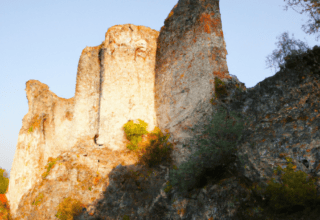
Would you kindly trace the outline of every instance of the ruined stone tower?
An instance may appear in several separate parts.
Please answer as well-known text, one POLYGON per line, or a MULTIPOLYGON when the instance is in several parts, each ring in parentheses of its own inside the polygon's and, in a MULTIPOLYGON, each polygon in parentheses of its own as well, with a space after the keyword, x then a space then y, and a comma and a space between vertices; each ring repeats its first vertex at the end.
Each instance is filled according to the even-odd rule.
POLYGON ((23 119, 22 127, 19 133, 17 146, 11 171, 10 181, 7 195, 13 214, 18 207, 18 203, 23 195, 37 182, 41 181, 41 175, 49 157, 56 158, 63 152, 67 151, 85 142, 94 143, 97 148, 108 148, 116 151, 126 149, 126 140, 123 128, 124 124, 131 120, 135 121, 140 119, 148 123, 148 132, 152 131, 156 125, 154 102, 154 89, 156 42, 159 32, 147 27, 127 24, 125 25, 117 25, 109 28, 105 36, 105 41, 97 47, 87 47, 83 50, 79 60, 75 96, 69 99, 60 98, 49 90, 48 86, 36 80, 29 80, 26 84, 26 90, 29 108, 28 112, 23 119))
POLYGON ((156 125, 165 133, 170 133, 171 137, 169 141, 175 144, 173 159, 178 166, 191 154, 182 146, 197 134, 190 129, 198 125, 206 124, 214 111, 214 106, 209 102, 214 95, 214 78, 218 77, 223 81, 230 78, 226 62, 226 48, 223 36, 219 7, 219 0, 180 0, 170 13, 160 33, 147 27, 128 24, 112 26, 107 32, 104 43, 96 47, 85 47, 79 59, 75 96, 69 99, 60 98, 50 91, 48 86, 36 80, 29 80, 26 84, 26 90, 29 108, 28 113, 24 116, 13 163, 7 196, 13 213, 17 210, 19 202, 23 196, 38 182, 42 181, 41 174, 48 161, 48 157, 57 158, 61 153, 80 146, 94 146, 95 149, 106 148, 116 151, 126 149, 126 140, 123 128, 124 124, 131 120, 141 119, 147 123, 149 133, 156 125))
POLYGON ((175 7, 174 7, 165 21, 165 25, 161 29, 157 44, 155 87, 155 102, 157 118, 160 130, 171 133, 170 141, 175 141, 178 151, 175 151, 175 155, 176 161, 180 164, 186 157, 189 153, 181 145, 187 144, 189 139, 196 134, 190 129, 197 125, 207 123, 207 116, 211 115, 213 111, 213 107, 210 101, 214 94, 214 78, 217 77, 223 81, 230 78, 227 66, 226 58, 227 52, 222 30, 221 17, 219 9, 219 0, 180 0, 175 7))
POLYGON ((154 97, 154 74, 156 46, 156 40, 159 34, 158 32, 149 28, 143 26, 127 25, 117 25, 110 28, 106 33, 104 43, 97 47, 85 48, 81 56, 78 69, 76 93, 75 96, 75 125, 74 127, 77 137, 86 137, 91 138, 97 135, 96 144, 116 150, 124 147, 123 140, 125 138, 122 127, 128 120, 142 119, 149 124, 148 131, 152 131, 155 126, 154 97))

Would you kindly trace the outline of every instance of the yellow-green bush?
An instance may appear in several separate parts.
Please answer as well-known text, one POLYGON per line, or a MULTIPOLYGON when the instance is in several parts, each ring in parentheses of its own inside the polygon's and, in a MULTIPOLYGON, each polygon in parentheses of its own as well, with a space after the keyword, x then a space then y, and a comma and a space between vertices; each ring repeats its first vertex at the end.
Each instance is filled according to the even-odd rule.
POLYGON ((84 206, 82 203, 75 199, 71 199, 70 197, 66 197, 63 202, 60 203, 58 207, 58 211, 56 215, 55 215, 58 219, 63 220, 73 220, 75 216, 81 214, 82 210, 82 209, 84 206))
POLYGON ((6 206, 0 202, 0 219, 3 220, 11 220, 12 218, 10 214, 10 209, 8 205, 6 206))
POLYGON ((53 168, 57 161, 61 159, 60 157, 59 157, 55 159, 54 159, 51 157, 48 158, 48 163, 46 167, 44 167, 48 170, 42 174, 42 178, 44 179, 48 176, 51 169, 53 168))
POLYGON ((132 121, 131 120, 124 125, 124 129, 126 136, 126 137, 131 143, 127 145, 127 148, 131 150, 136 150, 138 146, 137 145, 142 139, 142 135, 147 134, 148 134, 146 127, 149 125, 143 121, 139 119, 138 118, 139 124, 137 124, 132 121))
POLYGON ((164 136, 160 129, 155 132, 156 133, 149 134, 150 141, 148 145, 143 149, 141 150, 142 156, 140 157, 140 161, 144 164, 149 166, 150 167, 156 166, 156 165, 160 164, 163 160, 167 160, 168 162, 172 162, 171 153, 173 149, 173 145, 172 144, 167 142, 167 141, 170 136, 170 134, 168 134, 164 136))
POLYGON ((166 183, 166 187, 164 188, 164 192, 168 193, 172 188, 172 186, 169 181, 166 183))
MULTIPOLYGON (((292 159, 288 157, 286 159, 288 163, 287 168, 283 169, 279 166, 274 170, 275 174, 284 171, 281 177, 282 183, 277 183, 273 177, 268 183, 268 186, 263 194, 270 199, 269 205, 274 211, 289 210, 293 208, 298 206, 303 207, 308 207, 312 205, 320 202, 320 197, 317 196, 317 191, 315 183, 316 179, 311 177, 307 182, 307 174, 302 171, 294 171, 294 167, 292 163, 292 159)), ((258 191, 262 189, 259 187, 258 191)))
POLYGON ((44 196, 43 193, 40 193, 35 200, 36 201, 33 201, 32 205, 39 205, 37 204, 41 203, 42 200, 44 196))
POLYGON ((124 125, 124 129, 128 140, 132 141, 127 147, 127 148, 136 152, 139 157, 140 163, 151 167, 155 166, 159 164, 164 160, 167 160, 168 162, 172 162, 171 153, 173 149, 173 144, 166 142, 170 136, 170 133, 164 136, 160 129, 156 127, 150 134, 145 128, 149 125, 143 121, 139 119, 140 124, 136 124, 130 121, 124 125), (141 143, 142 139, 141 135, 147 134, 148 140, 146 144, 141 143))
POLYGON ((216 98, 220 98, 220 97, 228 94, 227 90, 225 86, 225 83, 217 77, 215 77, 215 96, 216 98))
POLYGON ((5 194, 8 188, 9 182, 8 174, 7 173, 5 169, 0 168, 0 194, 5 194))
POLYGON ((125 215, 123 216, 123 220, 130 220, 129 216, 125 215))

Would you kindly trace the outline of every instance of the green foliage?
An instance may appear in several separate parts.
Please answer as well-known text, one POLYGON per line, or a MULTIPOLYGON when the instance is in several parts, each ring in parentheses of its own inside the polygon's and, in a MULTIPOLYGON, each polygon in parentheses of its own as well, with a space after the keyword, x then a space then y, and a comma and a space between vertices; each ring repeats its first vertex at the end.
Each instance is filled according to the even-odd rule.
POLYGON ((54 159, 50 157, 49 157, 47 166, 46 167, 47 171, 42 174, 42 178, 44 179, 48 176, 51 169, 53 168, 57 161, 61 159, 60 157, 59 157, 55 159, 54 159))
MULTIPOLYGON (((302 25, 302 28, 305 33, 310 34, 314 34, 319 32, 320 22, 320 15, 319 17, 320 9, 320 4, 319 0, 285 0, 283 1, 287 1, 288 6, 285 6, 285 10, 287 10, 289 5, 293 10, 301 14, 303 13, 307 13, 311 19, 308 20, 309 23, 306 25, 302 25), (300 12, 296 11, 294 7, 292 6, 302 6, 303 10, 300 12)), ((320 37, 320 35, 319 34, 316 38, 317 41, 320 37)))
POLYGON ((9 204, 5 205, 0 202, 0 219, 3 220, 11 220, 12 218, 10 214, 10 209, 8 205, 9 204))
POLYGON ((83 205, 79 201, 75 199, 71 199, 70 197, 66 197, 63 202, 59 204, 58 211, 56 215, 55 215, 58 219, 63 220, 73 220, 74 218, 74 216, 81 214, 83 205))
POLYGON ((224 96, 228 94, 227 91, 226 86, 225 88, 225 83, 217 77, 215 77, 215 92, 214 94, 216 98, 221 98, 219 97, 224 96))
POLYGON ((279 67, 283 67, 285 63, 286 60, 290 58, 291 55, 298 55, 303 53, 307 51, 307 49, 310 49, 306 42, 305 43, 299 40, 295 41, 293 36, 292 40, 289 37, 289 33, 285 31, 282 35, 277 37, 279 40, 276 44, 279 49, 280 50, 274 50, 272 54, 268 56, 267 55, 266 65, 267 63, 267 68, 272 68, 273 66, 276 70, 277 66, 279 67))
POLYGON ((137 145, 140 141, 141 143, 142 138, 141 136, 148 133, 146 129, 146 127, 149 125, 143 121, 139 119, 139 124, 136 124, 131 121, 131 120, 124 125, 124 129, 126 136, 126 137, 131 143, 127 145, 127 148, 131 150, 136 150, 138 146, 137 145))
POLYGON ((32 205, 38 205, 40 202, 41 204, 41 202, 44 197, 43 193, 40 193, 35 200, 36 201, 33 201, 32 205))
MULTIPOLYGON (((280 173, 284 171, 281 177, 282 183, 277 183, 273 177, 268 183, 269 184, 263 194, 270 199, 270 207, 276 212, 286 209, 289 210, 295 207, 299 206, 308 207, 313 204, 320 202, 320 197, 317 196, 317 191, 314 178, 307 179, 307 174, 301 171, 294 171, 294 167, 291 158, 287 158, 288 163, 287 168, 283 169, 279 166, 273 171, 276 173, 280 173)), ((262 191, 261 188, 256 191, 262 191)))
POLYGON ((33 132, 33 127, 32 125, 29 129, 29 132, 33 132))
POLYGON ((164 192, 168 193, 172 188, 172 186, 169 181, 166 183, 166 187, 164 188, 164 192))
POLYGON ((131 141, 131 143, 127 145, 127 148, 131 150, 136 151, 140 159, 140 163, 151 167, 155 166, 161 163, 165 159, 168 161, 172 161, 171 156, 170 156, 173 149, 173 145, 167 142, 171 134, 163 135, 162 131, 156 127, 153 132, 149 133, 145 128, 149 125, 143 121, 139 119, 139 124, 136 124, 130 121, 124 125, 124 128, 127 139, 131 141), (138 145, 142 140, 141 136, 148 133, 148 139, 150 142, 144 146, 140 146, 138 145))
POLYGON ((123 216, 123 220, 130 220, 129 216, 125 215, 123 216))
POLYGON ((148 145, 140 151, 140 162, 151 167, 155 166, 159 164, 165 159, 170 162, 171 160, 172 162, 171 154, 173 150, 173 146, 171 143, 167 142, 170 136, 170 134, 168 134, 164 136, 160 129, 156 130, 155 128, 156 131, 148 135, 149 139, 151 139, 148 145))
MULTIPOLYGON (((237 117, 235 113, 230 114, 236 120, 227 120, 233 118, 229 116, 229 111, 226 112, 222 107, 219 112, 214 116, 209 125, 205 125, 205 130, 197 141, 196 140, 198 149, 185 163, 181 164, 178 170, 173 170, 170 173, 170 183, 175 186, 179 186, 180 191, 186 191, 189 187, 194 185, 199 178, 203 173, 205 167, 210 167, 210 163, 214 162, 214 156, 221 155, 222 152, 231 153, 236 151, 236 146, 237 142, 241 139, 244 121, 243 123, 237 122, 241 118, 237 117)), ((191 142, 194 143, 193 139, 191 142)))
POLYGON ((8 188, 9 182, 8 174, 7 173, 5 169, 0 168, 0 194, 5 194, 8 188))

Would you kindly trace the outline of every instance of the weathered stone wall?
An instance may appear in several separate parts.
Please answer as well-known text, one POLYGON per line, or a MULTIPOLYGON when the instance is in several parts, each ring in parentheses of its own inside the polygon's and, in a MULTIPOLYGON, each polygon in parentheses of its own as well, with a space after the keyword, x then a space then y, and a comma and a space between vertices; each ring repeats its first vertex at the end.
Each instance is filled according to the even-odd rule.
POLYGON ((155 124, 154 93, 154 80, 155 74, 154 70, 156 50, 156 42, 159 32, 146 27, 127 24, 114 26, 107 31, 105 39, 105 43, 101 51, 101 81, 102 88, 100 101, 99 136, 97 143, 101 145, 105 145, 115 150, 126 147, 123 143, 125 136, 122 128, 124 124, 131 120, 141 119, 148 123, 148 131, 154 130, 155 124))
POLYGON ((74 98, 66 99, 60 98, 50 91, 48 86, 36 80, 29 80, 26 84, 26 90, 29 108, 28 112, 24 117, 22 123, 22 127, 19 133, 17 146, 11 171, 9 186, 7 197, 10 203, 11 209, 14 213, 17 208, 18 203, 23 194, 33 187, 36 182, 40 180, 41 175, 49 157, 55 157, 61 153, 61 151, 66 150, 71 147, 70 143, 71 139, 69 138, 72 132, 72 119, 74 102, 74 98))
POLYGON ((74 140, 78 142, 78 139, 92 139, 98 132, 99 111, 100 85, 100 62, 99 53, 101 46, 96 47, 87 47, 83 50, 79 60, 76 85, 75 98, 74 123, 73 132, 74 130, 74 140))
POLYGON ((213 111, 213 107, 210 101, 214 94, 214 77, 224 80, 230 78, 227 66, 226 59, 227 52, 222 30, 221 17, 219 10, 219 0, 180 0, 170 13, 162 28, 158 39, 156 59, 155 94, 155 104, 158 123, 161 130, 171 133, 170 141, 175 141, 177 150, 175 154, 176 161, 180 164, 189 154, 181 145, 187 144, 189 138, 196 136, 190 129, 199 124, 205 124, 213 111))
POLYGON ((149 124, 147 130, 152 131, 156 125, 154 102, 154 89, 156 42, 159 32, 146 27, 127 24, 111 27, 106 34, 106 40, 100 45, 96 47, 85 47, 79 59, 75 97, 68 99, 60 98, 50 91, 48 86, 36 80, 29 80, 26 84, 26 92, 29 103, 29 109, 23 120, 23 124, 19 134, 17 147, 12 168, 9 187, 7 196, 11 207, 11 213, 15 213, 21 197, 39 181, 40 181, 49 157, 55 157, 81 143, 85 142, 96 143, 103 147, 115 150, 125 150, 127 141, 122 126, 130 120, 142 119, 149 124))

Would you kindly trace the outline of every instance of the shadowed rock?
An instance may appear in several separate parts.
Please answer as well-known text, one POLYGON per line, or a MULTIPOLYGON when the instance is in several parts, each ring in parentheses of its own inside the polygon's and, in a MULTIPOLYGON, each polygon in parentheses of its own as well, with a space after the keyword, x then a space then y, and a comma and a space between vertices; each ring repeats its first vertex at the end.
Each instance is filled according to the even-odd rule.
POLYGON ((206 124, 208 115, 210 117, 214 109, 209 101, 214 95, 214 76, 222 80, 230 79, 226 59, 227 52, 222 30, 221 17, 219 7, 219 0, 180 0, 170 13, 164 25, 161 29, 157 45, 156 65, 155 88, 155 104, 159 128, 164 131, 168 132, 172 135, 170 141, 174 140, 176 144, 177 150, 175 156, 176 160, 179 164, 190 154, 182 148, 182 144, 188 144, 188 139, 195 136, 195 132, 190 131, 194 126, 200 124, 206 124))

